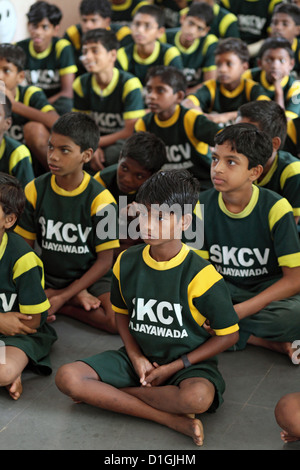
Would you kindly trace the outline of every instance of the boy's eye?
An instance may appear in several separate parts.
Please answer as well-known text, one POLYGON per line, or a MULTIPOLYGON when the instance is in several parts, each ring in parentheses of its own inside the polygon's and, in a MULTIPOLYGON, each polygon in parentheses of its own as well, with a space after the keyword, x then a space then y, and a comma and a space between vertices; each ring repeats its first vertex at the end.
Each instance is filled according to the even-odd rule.
POLYGON ((236 164, 237 163, 233 160, 230 160, 229 158, 228 163, 231 167, 232 166, 236 164))

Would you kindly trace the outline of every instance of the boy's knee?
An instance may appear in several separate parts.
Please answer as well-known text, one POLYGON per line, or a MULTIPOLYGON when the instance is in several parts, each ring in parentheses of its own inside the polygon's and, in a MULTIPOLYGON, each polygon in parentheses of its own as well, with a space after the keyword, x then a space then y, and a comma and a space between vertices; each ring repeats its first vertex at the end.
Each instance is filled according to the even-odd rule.
POLYGON ((181 406, 185 413, 194 413, 199 414, 203 413, 209 409, 214 399, 215 393, 215 389, 213 384, 209 382, 199 382, 201 383, 190 384, 190 386, 185 388, 181 393, 181 406))
POLYGON ((78 382, 78 378, 74 364, 67 364, 62 366, 61 366, 58 370, 56 374, 55 381, 55 383, 59 390, 67 395, 72 395, 73 391, 76 387, 76 383, 78 382))
POLYGON ((49 136, 49 131, 44 124, 40 123, 41 122, 30 121, 23 126, 23 132, 26 143, 28 145, 32 142, 36 142, 37 140, 39 141, 48 142, 49 136))
POLYGON ((278 402, 275 408, 275 417, 278 424, 283 427, 288 425, 294 422, 294 420, 299 418, 300 414, 300 410, 299 395, 297 396, 293 394, 289 394, 282 397, 278 402))
POLYGON ((15 369, 8 364, 0 364, 0 387, 10 385, 16 378, 16 373, 15 369))

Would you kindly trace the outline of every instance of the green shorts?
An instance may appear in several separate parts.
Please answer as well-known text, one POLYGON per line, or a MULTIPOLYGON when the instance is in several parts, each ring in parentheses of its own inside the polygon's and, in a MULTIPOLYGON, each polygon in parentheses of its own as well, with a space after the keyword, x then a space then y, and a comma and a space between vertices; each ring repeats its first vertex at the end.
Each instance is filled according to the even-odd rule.
MULTIPOLYGON (((80 361, 85 363, 95 370, 99 377, 103 382, 111 385, 116 388, 135 387, 140 386, 139 378, 134 369, 124 347, 117 350, 111 350, 103 352, 88 358, 80 359, 80 361)), ((198 377, 205 378, 211 382, 214 386, 216 391, 214 401, 208 411, 213 412, 223 403, 223 394, 225 390, 225 383, 223 378, 218 369, 216 357, 211 359, 191 366, 185 369, 180 370, 166 381, 163 385, 179 385, 181 381, 189 378, 198 377)))
MULTIPOLYGON (((96 297, 98 297, 105 293, 110 292, 111 288, 111 271, 104 276, 89 287, 87 289, 89 293, 96 297)), ((53 276, 47 275, 45 277, 45 288, 60 289, 67 287, 72 281, 68 283, 64 280, 53 276)))

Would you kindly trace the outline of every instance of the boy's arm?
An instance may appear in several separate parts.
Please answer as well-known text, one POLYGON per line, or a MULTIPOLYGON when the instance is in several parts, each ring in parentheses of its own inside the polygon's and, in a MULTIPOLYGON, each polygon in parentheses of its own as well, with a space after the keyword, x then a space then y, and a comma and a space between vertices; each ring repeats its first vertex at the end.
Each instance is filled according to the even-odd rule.
POLYGON ((257 313, 271 303, 271 302, 284 299, 292 296, 300 292, 300 267, 289 268, 283 266, 282 269, 283 274, 282 278, 257 295, 248 300, 238 304, 233 305, 240 320, 257 313))
POLYGON ((58 98, 62 97, 73 98, 73 90, 72 86, 75 79, 75 74, 73 73, 69 73, 71 74, 67 74, 60 76, 60 80, 61 88, 60 92, 48 98, 49 103, 54 103, 58 98))
POLYGON ((126 139, 132 135, 134 131, 134 127, 137 120, 138 119, 126 119, 124 122, 124 128, 121 130, 117 132, 103 136, 101 136, 99 143, 99 147, 106 147, 113 144, 118 140, 122 139, 126 139))

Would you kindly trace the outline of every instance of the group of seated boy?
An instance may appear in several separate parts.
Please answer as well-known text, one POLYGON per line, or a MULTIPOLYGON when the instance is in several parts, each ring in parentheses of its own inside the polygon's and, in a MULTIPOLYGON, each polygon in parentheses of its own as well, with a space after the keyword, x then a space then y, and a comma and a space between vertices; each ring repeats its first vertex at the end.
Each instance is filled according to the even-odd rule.
MULTIPOLYGON (((300 338, 300 256, 299 225, 300 211, 300 7, 297 2, 224 0, 177 1, 81 0, 78 24, 69 25, 62 38, 59 34, 62 13, 58 6, 40 0, 33 4, 27 13, 29 38, 15 43, 0 43, 0 280, 0 340, 6 344, 6 368, 0 363, 0 386, 5 386, 14 400, 22 395, 22 372, 29 364, 43 374, 51 373, 50 351, 57 337, 53 324, 57 314, 63 314, 107 332, 120 335, 125 347, 118 351, 110 351, 60 367, 56 379, 57 387, 74 400, 152 420, 192 437, 196 445, 203 445, 203 423, 193 415, 217 409, 223 400, 224 382, 214 357, 224 350, 243 350, 248 343, 286 354, 294 364, 299 363, 294 342, 300 338), (179 215, 172 205, 181 206, 179 215)), ((300 430, 291 418, 300 415, 299 395, 279 402, 275 412, 286 442, 300 437, 300 430)))

